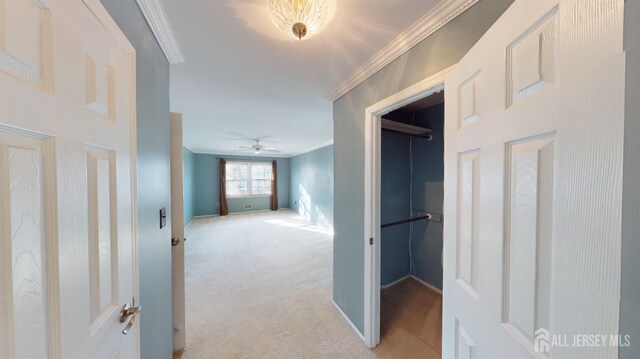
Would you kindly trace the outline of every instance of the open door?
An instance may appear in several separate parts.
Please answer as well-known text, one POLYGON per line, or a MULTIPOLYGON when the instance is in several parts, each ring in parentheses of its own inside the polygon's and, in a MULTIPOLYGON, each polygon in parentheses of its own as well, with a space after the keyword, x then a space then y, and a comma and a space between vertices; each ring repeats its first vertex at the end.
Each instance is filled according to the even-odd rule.
POLYGON ((140 337, 136 319, 139 311, 137 269, 135 162, 135 127, 136 99, 134 50, 99 1, 0 0, 0 358, 139 358, 140 337))
POLYGON ((171 112, 170 117, 171 142, 170 146, 171 156, 171 163, 172 221, 172 296, 173 303, 172 310, 173 325, 174 327, 173 336, 173 348, 174 352, 184 349, 186 340, 185 329, 185 273, 184 250, 185 243, 184 216, 184 191, 183 168, 183 145, 182 114, 171 112))
POLYGON ((623 52, 623 0, 543 1, 517 0, 458 64, 446 79, 445 178, 445 246, 443 332, 443 358, 617 357, 617 340, 611 336, 618 333, 620 274, 624 82, 625 60, 623 52), (574 342, 574 335, 606 335, 606 341, 595 344, 574 342))

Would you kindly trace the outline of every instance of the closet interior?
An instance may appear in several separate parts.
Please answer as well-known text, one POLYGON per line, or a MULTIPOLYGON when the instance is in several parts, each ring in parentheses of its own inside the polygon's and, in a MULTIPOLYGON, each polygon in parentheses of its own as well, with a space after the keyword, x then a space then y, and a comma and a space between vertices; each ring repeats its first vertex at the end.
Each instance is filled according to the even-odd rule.
POLYGON ((407 351, 423 351, 426 357, 440 357, 441 348, 443 220, 442 216, 444 167, 444 92, 441 91, 392 112, 382 117, 381 154, 381 282, 380 327, 381 341, 396 336, 403 336, 407 345, 407 351))

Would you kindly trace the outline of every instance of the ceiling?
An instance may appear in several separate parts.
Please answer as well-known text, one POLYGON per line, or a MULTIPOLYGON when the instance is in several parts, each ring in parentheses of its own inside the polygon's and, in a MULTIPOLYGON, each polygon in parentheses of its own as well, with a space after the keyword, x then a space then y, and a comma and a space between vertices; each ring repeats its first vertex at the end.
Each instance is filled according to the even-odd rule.
POLYGON ((202 153, 231 154, 239 147, 253 144, 253 139, 261 138, 261 144, 281 149, 283 156, 290 156, 331 143, 333 136, 332 105, 324 96, 437 4, 440 0, 338 0, 335 14, 327 29, 310 39, 301 41, 295 40, 280 32, 270 20, 266 0, 161 0, 162 4, 186 62, 171 66, 171 111, 183 113, 184 143, 191 150, 202 153))

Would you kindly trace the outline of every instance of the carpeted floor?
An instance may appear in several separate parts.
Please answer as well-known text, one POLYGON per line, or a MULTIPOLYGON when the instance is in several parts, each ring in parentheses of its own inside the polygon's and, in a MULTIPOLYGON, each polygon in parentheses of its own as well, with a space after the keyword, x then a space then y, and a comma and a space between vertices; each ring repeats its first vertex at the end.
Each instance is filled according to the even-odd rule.
POLYGON ((332 235, 322 228, 311 224, 293 212, 292 211, 265 212, 196 219, 188 229, 186 251, 186 326, 187 346, 181 356, 187 358, 433 358, 439 357, 440 298, 424 287, 407 280, 382 292, 382 342, 373 352, 367 348, 332 303, 332 235), (412 308, 421 308, 418 313, 406 314, 412 308))

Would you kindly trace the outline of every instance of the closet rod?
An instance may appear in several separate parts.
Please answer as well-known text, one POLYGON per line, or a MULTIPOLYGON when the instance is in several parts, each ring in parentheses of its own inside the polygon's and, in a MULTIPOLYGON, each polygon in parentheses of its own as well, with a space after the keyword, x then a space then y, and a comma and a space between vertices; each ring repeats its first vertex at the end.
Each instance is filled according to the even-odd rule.
POLYGON ((395 134, 407 136, 420 138, 428 140, 432 140, 432 136, 430 135, 413 134, 397 131, 389 129, 382 128, 381 130, 384 132, 394 133, 395 134))
POLYGON ((432 218, 431 214, 427 214, 427 215, 416 217, 410 219, 394 222, 389 223, 381 225, 381 228, 384 228, 398 225, 412 222, 420 220, 429 220, 432 218))

